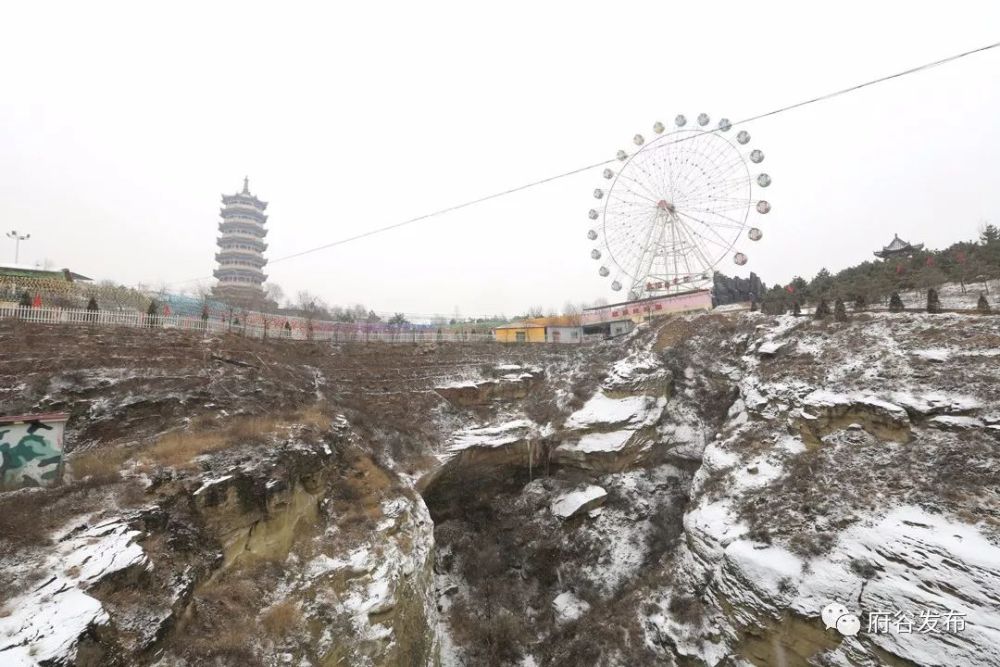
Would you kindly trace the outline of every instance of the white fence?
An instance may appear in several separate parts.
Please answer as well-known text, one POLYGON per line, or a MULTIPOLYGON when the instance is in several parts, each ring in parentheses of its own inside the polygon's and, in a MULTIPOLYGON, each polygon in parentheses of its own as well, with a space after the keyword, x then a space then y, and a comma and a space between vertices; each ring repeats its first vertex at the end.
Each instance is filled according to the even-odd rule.
POLYGON ((483 333, 406 329, 372 330, 366 327, 318 320, 307 326, 284 327, 285 318, 276 315, 269 321, 263 318, 261 323, 247 324, 236 318, 225 320, 214 318, 205 319, 179 316, 149 315, 133 311, 89 311, 84 309, 34 308, 15 306, 1 306, 0 319, 13 319, 33 323, 96 326, 120 326, 136 328, 176 329, 214 334, 231 333, 256 338, 327 341, 334 342, 377 342, 400 343, 433 342, 493 342, 492 333, 483 333))

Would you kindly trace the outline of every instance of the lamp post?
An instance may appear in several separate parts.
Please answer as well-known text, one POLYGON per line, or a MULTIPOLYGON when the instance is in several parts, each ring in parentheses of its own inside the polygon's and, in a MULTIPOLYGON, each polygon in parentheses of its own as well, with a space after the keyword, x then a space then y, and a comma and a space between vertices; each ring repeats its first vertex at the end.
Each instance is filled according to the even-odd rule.
POLYGON ((22 235, 17 232, 17 230, 12 230, 7 233, 7 237, 15 240, 15 264, 17 264, 19 259, 19 245, 22 240, 26 240, 30 239, 30 233, 22 235))

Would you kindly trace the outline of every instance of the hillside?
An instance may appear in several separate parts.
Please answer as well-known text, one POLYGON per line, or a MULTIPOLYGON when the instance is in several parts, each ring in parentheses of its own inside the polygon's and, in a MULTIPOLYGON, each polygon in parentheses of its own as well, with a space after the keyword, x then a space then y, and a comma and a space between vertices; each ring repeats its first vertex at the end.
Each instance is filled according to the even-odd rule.
POLYGON ((0 373, 0 411, 68 410, 69 471, 64 486, 0 494, 0 662, 5 664, 154 665, 461 665, 998 664, 1000 628, 1000 401, 997 397, 1000 320, 995 316, 861 313, 845 323, 751 313, 706 314, 660 320, 622 339, 585 347, 476 344, 327 345, 194 336, 176 331, 82 330, 0 323, 6 347, 0 373), (962 632, 871 632, 867 614, 893 609, 916 616, 922 610, 965 614, 962 632), (824 628, 820 612, 831 602, 841 603, 862 620, 857 637, 824 628))

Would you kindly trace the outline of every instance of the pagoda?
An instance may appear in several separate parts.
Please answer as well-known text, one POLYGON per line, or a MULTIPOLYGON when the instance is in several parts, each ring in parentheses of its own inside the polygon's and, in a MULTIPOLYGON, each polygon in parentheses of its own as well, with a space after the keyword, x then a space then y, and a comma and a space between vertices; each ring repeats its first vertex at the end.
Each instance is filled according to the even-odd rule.
POLYGON ((911 244, 899 238, 898 234, 894 234, 894 238, 889 245, 885 246, 882 250, 872 253, 878 257, 884 259, 900 256, 909 256, 923 249, 924 244, 911 244))
POLYGON ((222 195, 223 208, 220 213, 222 220, 218 225, 221 236, 216 240, 220 250, 214 255, 219 267, 213 273, 219 282, 212 291, 215 297, 230 304, 248 307, 264 303, 264 293, 262 285, 267 277, 262 271, 267 262, 263 254, 267 247, 264 239, 267 234, 265 227, 267 216, 263 213, 268 205, 249 192, 248 177, 245 177, 242 192, 232 195, 222 195))

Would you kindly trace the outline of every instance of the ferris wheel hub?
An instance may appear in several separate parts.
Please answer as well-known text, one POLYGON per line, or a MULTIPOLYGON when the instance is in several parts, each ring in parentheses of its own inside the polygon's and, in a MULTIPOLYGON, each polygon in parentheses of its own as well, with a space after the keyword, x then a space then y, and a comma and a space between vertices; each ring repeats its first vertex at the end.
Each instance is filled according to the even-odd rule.
POLYGON ((661 210, 667 211, 672 213, 676 210, 673 204, 662 198, 657 204, 657 208, 661 210))

